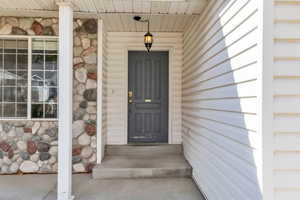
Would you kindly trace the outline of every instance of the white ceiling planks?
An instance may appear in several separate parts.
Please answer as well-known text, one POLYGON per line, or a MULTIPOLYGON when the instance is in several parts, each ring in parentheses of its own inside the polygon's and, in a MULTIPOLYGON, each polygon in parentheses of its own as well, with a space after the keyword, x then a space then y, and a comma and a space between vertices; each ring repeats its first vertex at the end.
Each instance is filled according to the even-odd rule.
MULTIPOLYGON (((145 19, 150 19, 150 32, 183 32, 184 28, 197 16, 193 15, 150 15, 152 16, 146 15, 140 15, 145 19)), ((107 31, 112 32, 119 32, 123 31, 128 32, 147 32, 147 23, 138 22, 133 20, 134 14, 104 14, 100 16, 104 21, 107 28, 107 31)))
MULTIPOLYGON (((141 13, 148 14, 146 13, 157 14, 200 14, 204 5, 207 3, 207 0, 188 0, 180 2, 176 1, 162 1, 140 0, 71 0, 74 5, 76 11, 83 12, 90 12, 113 13, 141 13)), ((55 0, 1 0, 0 7, 4 9, 31 10, 39 10, 52 11, 57 10, 57 6, 55 4, 55 0)))
MULTIPOLYGON (((200 14, 206 5, 208 0, 197 0, 175 1, 165 1, 161 0, 156 1, 148 0, 71 0, 74 6, 75 13, 75 17, 95 17, 100 16, 105 22, 108 31, 113 31, 117 32, 121 31, 134 32, 143 32, 147 31, 147 24, 134 21, 132 16, 139 15, 146 19, 150 19, 150 32, 182 32, 185 28, 194 18, 200 14)), ((0 0, 0 13, 4 16, 53 16, 57 16, 57 11, 58 7, 56 3, 57 0, 0 0)))

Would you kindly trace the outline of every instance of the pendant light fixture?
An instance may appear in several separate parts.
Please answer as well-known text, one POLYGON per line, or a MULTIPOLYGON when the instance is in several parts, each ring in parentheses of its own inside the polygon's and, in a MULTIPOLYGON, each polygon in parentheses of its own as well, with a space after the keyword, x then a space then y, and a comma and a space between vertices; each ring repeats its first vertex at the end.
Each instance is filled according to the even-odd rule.
POLYGON ((141 20, 143 19, 139 16, 134 16, 134 20, 139 21, 137 22, 142 22, 147 23, 147 25, 148 29, 146 34, 144 36, 144 43, 146 48, 149 53, 151 48, 152 47, 153 41, 153 36, 150 32, 149 27, 150 29, 150 21, 148 20, 141 20))

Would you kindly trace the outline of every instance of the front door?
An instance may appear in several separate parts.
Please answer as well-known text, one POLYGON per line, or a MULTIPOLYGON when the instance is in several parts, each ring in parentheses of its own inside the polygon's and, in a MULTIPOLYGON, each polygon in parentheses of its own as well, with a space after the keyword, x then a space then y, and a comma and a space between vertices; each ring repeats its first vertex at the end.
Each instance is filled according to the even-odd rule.
POLYGON ((159 52, 157 51, 148 53, 143 51, 129 51, 128 56, 128 143, 168 143, 168 65, 168 52, 159 52))

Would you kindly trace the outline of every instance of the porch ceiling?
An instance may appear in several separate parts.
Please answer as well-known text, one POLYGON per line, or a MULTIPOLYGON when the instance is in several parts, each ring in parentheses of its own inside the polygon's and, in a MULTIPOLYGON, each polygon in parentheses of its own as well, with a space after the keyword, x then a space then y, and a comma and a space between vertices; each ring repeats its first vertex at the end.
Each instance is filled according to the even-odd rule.
MULTIPOLYGON (((73 3, 75 11, 80 12, 97 13, 128 13, 161 14, 200 14, 203 8, 206 4, 208 0, 68 0, 73 3)), ((30 11, 34 10, 39 11, 55 11, 59 8, 55 5, 58 0, 1 0, 0 8, 4 10, 6 9, 19 10, 26 10, 30 11)))
MULTIPOLYGON (((144 32, 147 28, 146 24, 133 21, 133 16, 138 14, 150 20, 150 29, 154 32, 182 32, 186 26, 195 16, 199 15, 206 5, 208 0, 70 0, 74 6, 75 17, 83 18, 94 17, 101 17, 104 21, 108 31, 124 31, 133 32, 140 31, 144 32)), ((57 0, 1 0, 0 9, 1 15, 6 16, 46 17, 58 16, 58 8, 56 4, 57 0)))

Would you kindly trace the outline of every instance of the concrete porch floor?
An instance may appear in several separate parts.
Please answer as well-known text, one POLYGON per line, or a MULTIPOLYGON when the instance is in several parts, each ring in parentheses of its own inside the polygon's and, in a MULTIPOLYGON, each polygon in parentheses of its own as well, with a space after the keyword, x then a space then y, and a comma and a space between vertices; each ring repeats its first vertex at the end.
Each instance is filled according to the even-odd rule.
MULTIPOLYGON (((79 174, 73 176, 73 191, 77 200, 204 200, 196 185, 191 178, 176 178, 144 179, 124 179, 102 180, 98 180, 92 179, 90 174, 79 174)), ((1 176, 0 181, 0 199, 11 200, 56 200, 56 175, 31 175, 15 176, 1 176)))

